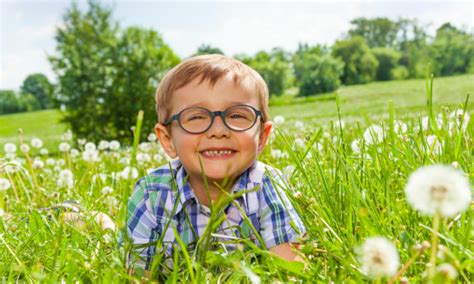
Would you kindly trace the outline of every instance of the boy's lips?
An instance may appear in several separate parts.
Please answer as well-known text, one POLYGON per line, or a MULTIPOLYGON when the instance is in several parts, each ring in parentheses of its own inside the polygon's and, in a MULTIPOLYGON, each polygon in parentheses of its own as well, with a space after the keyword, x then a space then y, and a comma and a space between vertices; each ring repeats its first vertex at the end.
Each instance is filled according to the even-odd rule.
POLYGON ((203 150, 199 151, 199 152, 204 158, 211 159, 225 159, 233 156, 237 151, 233 149, 229 148, 210 148, 203 150))

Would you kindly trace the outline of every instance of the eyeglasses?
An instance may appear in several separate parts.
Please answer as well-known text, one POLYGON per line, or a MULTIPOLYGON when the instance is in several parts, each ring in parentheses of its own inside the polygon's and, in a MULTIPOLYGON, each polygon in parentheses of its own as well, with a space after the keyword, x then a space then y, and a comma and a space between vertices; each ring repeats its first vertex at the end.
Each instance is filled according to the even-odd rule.
POLYGON ((222 119, 226 127, 234 131, 240 132, 248 130, 254 126, 259 116, 262 117, 262 112, 249 105, 236 105, 226 109, 223 111, 211 111, 205 108, 199 107, 193 107, 187 108, 174 115, 163 123, 166 126, 172 123, 172 121, 176 120, 182 129, 187 132, 193 134, 200 134, 206 132, 212 125, 216 116, 220 116, 222 119))

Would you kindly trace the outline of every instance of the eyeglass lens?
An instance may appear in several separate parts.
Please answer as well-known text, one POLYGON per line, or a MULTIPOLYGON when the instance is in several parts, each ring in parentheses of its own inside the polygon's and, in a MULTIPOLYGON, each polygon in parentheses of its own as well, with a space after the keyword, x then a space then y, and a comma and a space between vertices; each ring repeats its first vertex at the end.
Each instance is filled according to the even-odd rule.
MULTIPOLYGON (((242 131, 252 127, 256 120, 257 116, 255 112, 251 107, 245 106, 234 106, 224 111, 223 116, 225 124, 231 129, 237 131, 242 131)), ((180 123, 183 128, 187 131, 192 132, 200 132, 204 131, 209 128, 213 120, 210 112, 205 109, 201 108, 190 108, 183 111, 180 116, 180 123)))

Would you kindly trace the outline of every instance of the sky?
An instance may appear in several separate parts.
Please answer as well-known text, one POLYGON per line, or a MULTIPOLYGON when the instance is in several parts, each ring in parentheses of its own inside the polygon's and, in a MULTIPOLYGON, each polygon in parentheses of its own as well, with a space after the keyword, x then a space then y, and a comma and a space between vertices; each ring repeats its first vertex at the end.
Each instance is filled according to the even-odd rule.
MULTIPOLYGON (((369 1, 356 0, 346 1, 331 0, 299 1, 198 1, 117 0, 113 1, 102 1, 106 5, 113 7, 113 19, 119 22, 120 27, 137 26, 154 29, 160 33, 166 43, 182 58, 188 57, 195 52, 200 45, 205 44, 220 48, 227 56, 242 53, 252 55, 261 50, 269 51, 276 46, 294 52, 300 43, 332 45, 336 40, 342 38, 351 27, 350 20, 359 17, 385 17, 395 20, 402 18, 417 19, 420 24, 425 25, 429 34, 434 35, 436 28, 447 21, 459 28, 474 31, 474 0, 452 1, 415 0, 369 1)), ((62 25, 62 17, 72 2, 64 0, 0 0, 0 89, 19 89, 24 79, 31 73, 44 73, 52 82, 56 82, 56 77, 46 57, 55 54, 55 32, 57 27, 62 25)), ((87 0, 78 0, 79 6, 84 12, 87 8, 87 0)))

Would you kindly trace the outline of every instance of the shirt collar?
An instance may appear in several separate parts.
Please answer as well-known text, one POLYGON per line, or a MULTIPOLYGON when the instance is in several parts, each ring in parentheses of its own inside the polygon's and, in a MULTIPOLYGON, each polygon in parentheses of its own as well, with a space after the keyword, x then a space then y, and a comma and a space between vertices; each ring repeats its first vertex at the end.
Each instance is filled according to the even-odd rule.
MULTIPOLYGON (((178 198, 179 198, 174 215, 174 216, 178 215, 183 208, 186 203, 193 199, 197 202, 199 202, 189 183, 187 180, 187 174, 182 164, 179 160, 173 160, 171 164, 175 177, 176 185, 176 189, 174 189, 174 194, 172 199, 173 203, 173 207, 175 205, 178 198)), ((251 173, 255 168, 257 162, 254 162, 244 173, 240 175, 238 179, 232 188, 232 195, 240 191, 249 189, 253 189, 257 184, 251 180, 251 173)), ((248 203, 248 194, 244 194, 236 199, 243 199, 246 207, 247 207, 248 203)))

